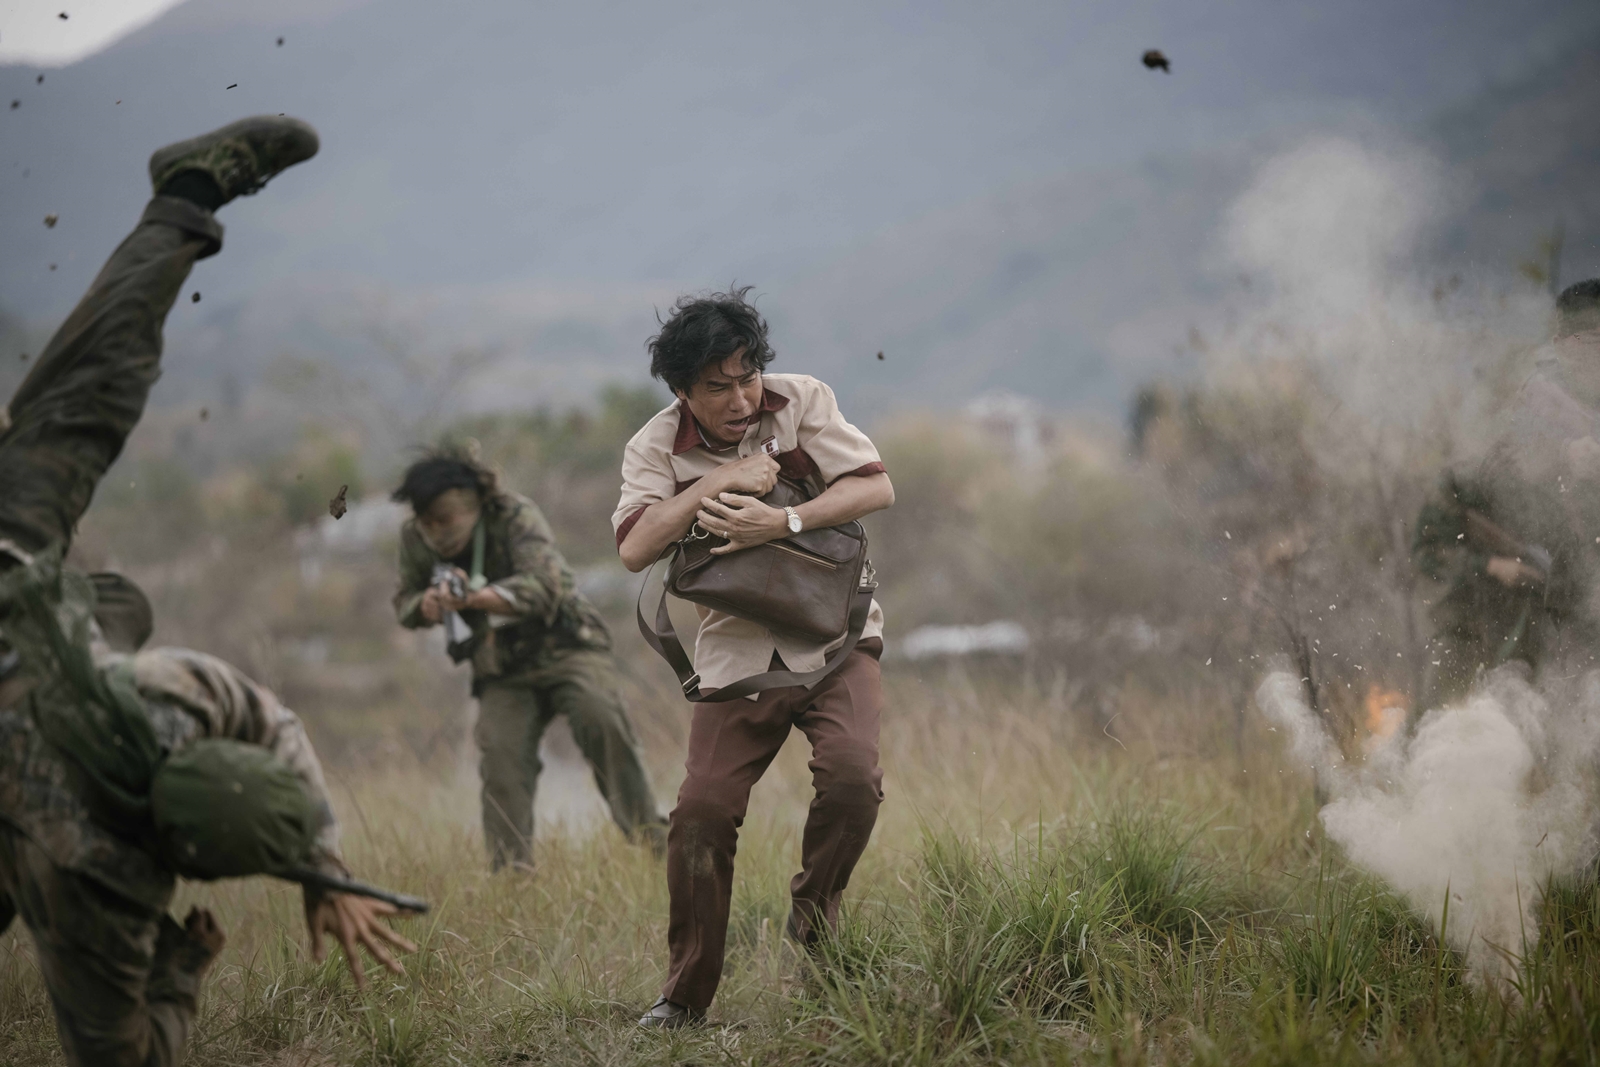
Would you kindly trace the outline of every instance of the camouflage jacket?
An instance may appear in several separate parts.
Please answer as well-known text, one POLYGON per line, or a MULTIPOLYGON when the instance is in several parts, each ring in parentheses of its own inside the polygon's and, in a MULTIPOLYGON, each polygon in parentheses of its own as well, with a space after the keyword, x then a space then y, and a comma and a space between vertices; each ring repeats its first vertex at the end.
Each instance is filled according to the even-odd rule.
MULTIPOLYGON (((162 749, 172 753, 201 738, 222 737, 263 745, 295 769, 325 814, 316 844, 316 866, 332 874, 348 874, 340 856, 338 825, 330 808, 321 766, 297 715, 277 702, 273 694, 218 658, 186 649, 156 648, 125 657, 114 654, 97 657, 104 666, 128 662, 162 749)), ((75 782, 75 769, 46 742, 35 725, 32 692, 11 708, 0 710, 0 818, 33 840, 59 866, 82 873, 122 896, 155 909, 165 908, 175 879, 150 849, 104 828, 92 815, 75 782)))
MULTIPOLYGON (((503 491, 485 502, 481 519, 485 532, 483 575, 489 585, 503 595, 513 610, 510 615, 491 616, 481 611, 462 612, 463 620, 471 627, 476 645, 472 658, 475 688, 489 678, 513 678, 542 668, 565 652, 575 650, 608 650, 612 646, 609 631, 596 609, 575 587, 575 577, 554 544, 552 530, 534 502, 518 494, 503 491)), ((431 626, 421 615, 420 604, 438 562, 448 562, 470 572, 471 548, 453 560, 442 560, 423 541, 413 518, 402 525, 400 544, 400 587, 393 600, 400 623, 410 629, 431 626)))

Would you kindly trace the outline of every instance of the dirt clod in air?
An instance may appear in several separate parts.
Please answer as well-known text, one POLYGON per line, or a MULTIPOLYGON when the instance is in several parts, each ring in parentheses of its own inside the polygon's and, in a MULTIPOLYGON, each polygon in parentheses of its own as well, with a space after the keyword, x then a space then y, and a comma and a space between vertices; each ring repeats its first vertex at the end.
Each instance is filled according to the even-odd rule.
POLYGON ((342 484, 337 493, 329 502, 329 514, 336 520, 340 519, 347 511, 346 496, 349 486, 342 484))
POLYGON ((45 215, 44 220, 44 225, 48 228, 54 228, 58 221, 58 215, 53 213, 45 215))
POLYGON ((1158 69, 1170 75, 1170 62, 1160 50, 1152 49, 1145 52, 1142 57, 1142 63, 1147 69, 1154 70, 1158 69))

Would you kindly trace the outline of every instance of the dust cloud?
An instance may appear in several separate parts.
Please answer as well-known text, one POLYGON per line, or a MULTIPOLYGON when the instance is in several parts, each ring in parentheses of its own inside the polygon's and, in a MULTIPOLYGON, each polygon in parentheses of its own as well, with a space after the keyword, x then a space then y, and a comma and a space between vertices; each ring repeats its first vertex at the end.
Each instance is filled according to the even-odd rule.
POLYGON ((1305 700, 1300 682, 1290 671, 1269 673, 1257 693, 1257 703, 1270 721, 1289 735, 1293 760, 1312 769, 1332 800, 1319 813, 1324 828, 1356 864, 1381 878, 1410 902, 1482 976, 1503 976, 1537 936, 1533 915, 1547 878, 1572 871, 1594 855, 1596 804, 1590 783, 1600 720, 1600 674, 1591 673, 1565 703, 1556 703, 1537 691, 1518 666, 1494 671, 1462 705, 1426 711, 1409 738, 1402 731, 1359 762, 1345 759, 1305 700))
MULTIPOLYGON (((1230 212, 1225 239, 1229 262, 1259 282, 1260 295, 1240 330, 1267 338, 1255 345, 1316 367, 1327 389, 1346 409, 1343 439, 1324 442, 1329 462, 1366 462, 1379 453, 1391 468, 1432 469, 1472 459, 1494 410, 1549 330, 1550 300, 1532 286, 1509 291, 1468 275, 1429 276, 1429 242, 1460 190, 1427 154, 1411 146, 1374 146, 1341 139, 1319 139, 1269 160, 1230 212)), ((1324 798, 1320 823, 1354 863, 1385 881, 1439 930, 1481 978, 1506 977, 1536 934, 1535 911, 1545 881, 1593 858, 1597 809, 1592 785, 1600 741, 1600 673, 1543 668, 1537 681, 1519 664, 1486 673, 1466 699, 1452 706, 1418 710, 1412 728, 1366 739, 1365 752, 1348 757, 1327 709, 1314 709, 1300 670, 1271 670, 1259 684, 1255 703, 1286 742, 1288 758, 1315 775, 1324 798)))

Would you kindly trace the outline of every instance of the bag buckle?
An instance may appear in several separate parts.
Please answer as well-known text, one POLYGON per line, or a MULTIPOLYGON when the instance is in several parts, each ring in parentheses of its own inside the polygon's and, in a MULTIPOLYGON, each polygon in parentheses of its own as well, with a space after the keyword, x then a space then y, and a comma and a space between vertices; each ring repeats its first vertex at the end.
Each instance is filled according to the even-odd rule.
POLYGON ((870 558, 865 563, 858 590, 876 590, 878 586, 876 570, 870 558))
POLYGON ((696 673, 681 684, 682 690, 686 697, 693 691, 698 688, 701 678, 700 674, 696 673))

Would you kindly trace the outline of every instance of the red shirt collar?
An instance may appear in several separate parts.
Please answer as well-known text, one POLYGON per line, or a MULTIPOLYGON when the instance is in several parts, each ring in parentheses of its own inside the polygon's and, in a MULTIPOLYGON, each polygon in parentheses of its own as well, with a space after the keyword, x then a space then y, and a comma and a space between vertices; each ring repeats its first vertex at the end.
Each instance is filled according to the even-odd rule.
MULTIPOLYGON (((680 399, 679 404, 680 418, 672 449, 672 455, 678 455, 705 444, 703 436, 685 401, 680 399)), ((790 398, 764 388, 758 409, 760 413, 767 414, 781 410, 790 402, 790 398)))

